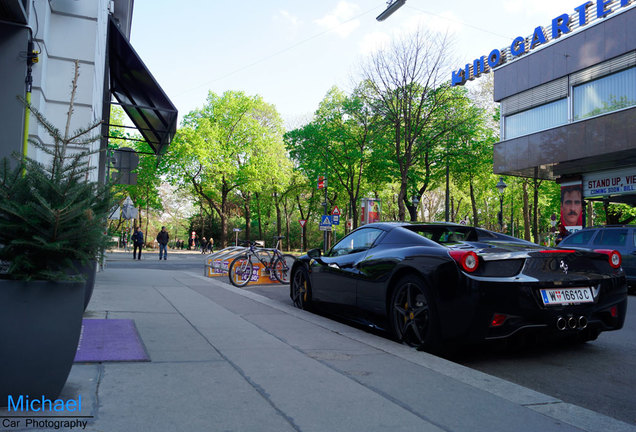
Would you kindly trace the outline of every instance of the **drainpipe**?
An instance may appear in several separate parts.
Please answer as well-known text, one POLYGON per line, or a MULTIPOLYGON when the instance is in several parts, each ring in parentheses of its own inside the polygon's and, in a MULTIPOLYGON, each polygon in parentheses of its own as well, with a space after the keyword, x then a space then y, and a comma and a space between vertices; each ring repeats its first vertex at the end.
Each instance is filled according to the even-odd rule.
POLYGON ((25 80, 26 89, 25 102, 26 100, 24 127, 22 157, 23 161, 26 161, 28 150, 28 141, 30 117, 30 111, 29 107, 31 102, 32 82, 33 82, 32 73, 32 68, 33 64, 38 62, 38 52, 33 50, 33 39, 30 39, 28 43, 27 54, 27 72, 25 80))
POLYGON ((25 110, 25 121, 23 139, 23 144, 22 157, 23 161, 26 159, 28 147, 28 136, 30 112, 28 108, 28 104, 31 102, 32 78, 32 65, 38 62, 38 52, 33 50, 33 42, 34 38, 33 31, 29 26, 4 20, 0 20, 0 24, 8 25, 26 29, 29 33, 29 38, 27 50, 27 75, 25 79, 26 89, 25 99, 27 103, 25 110))

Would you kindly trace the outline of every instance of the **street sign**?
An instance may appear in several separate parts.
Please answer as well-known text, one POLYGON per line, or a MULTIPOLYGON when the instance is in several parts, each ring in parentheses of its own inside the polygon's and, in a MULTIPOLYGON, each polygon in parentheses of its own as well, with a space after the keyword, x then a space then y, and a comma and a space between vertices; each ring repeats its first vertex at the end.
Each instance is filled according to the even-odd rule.
POLYGON ((333 225, 339 225, 339 219, 340 215, 338 214, 332 214, 331 218, 332 224, 333 225))
POLYGON ((334 207, 331 214, 334 215, 340 216, 341 214, 341 213, 338 207, 336 206, 334 206, 334 207))
POLYGON ((300 223, 301 227, 303 227, 304 228, 307 221, 308 220, 300 219, 298 222, 300 223))
POLYGON ((332 225, 330 216, 328 215, 323 215, 320 224, 320 230, 323 231, 331 231, 331 225, 332 225))
POLYGON ((127 196, 127 197, 124 201, 121 212, 122 217, 127 220, 136 219, 138 215, 138 209, 134 207, 133 202, 130 197, 131 196, 127 196))
POLYGON ((236 232, 241 232, 241 229, 239 228, 233 228, 233 231, 236 232))
POLYGON ((121 207, 119 206, 113 206, 110 210, 110 214, 108 218, 110 220, 119 220, 121 216, 121 207))
POLYGON ((325 188, 325 186, 326 180, 324 176, 318 176, 318 182, 317 189, 321 189, 325 188))

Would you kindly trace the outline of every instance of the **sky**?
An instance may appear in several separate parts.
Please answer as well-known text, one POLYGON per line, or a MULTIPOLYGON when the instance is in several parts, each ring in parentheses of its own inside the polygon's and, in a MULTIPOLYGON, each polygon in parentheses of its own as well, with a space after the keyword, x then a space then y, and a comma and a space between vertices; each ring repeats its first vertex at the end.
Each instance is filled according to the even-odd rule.
POLYGON ((516 36, 529 36, 537 26, 549 26, 553 18, 564 13, 572 14, 582 0, 491 0, 478 2, 470 0, 435 1, 429 0, 406 0, 406 4, 385 21, 379 23, 375 18, 388 6, 385 0, 184 0, 179 2, 167 0, 135 0, 132 24, 131 43, 159 84, 179 111, 179 119, 191 111, 203 106, 209 91, 219 94, 229 90, 242 91, 249 95, 260 95, 267 102, 276 106, 288 129, 300 126, 308 121, 330 88, 336 86, 349 93, 359 80, 361 64, 377 49, 395 38, 412 34, 419 26, 431 31, 447 33, 451 38, 448 78, 452 68, 457 69, 494 49, 508 46, 516 36))

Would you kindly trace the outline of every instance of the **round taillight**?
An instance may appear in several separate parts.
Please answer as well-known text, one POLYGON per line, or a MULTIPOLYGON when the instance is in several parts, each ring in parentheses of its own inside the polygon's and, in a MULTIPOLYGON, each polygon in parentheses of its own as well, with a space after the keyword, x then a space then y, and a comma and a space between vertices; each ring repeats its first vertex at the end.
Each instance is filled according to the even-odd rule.
POLYGON ((622 262, 622 258, 619 252, 617 251, 612 251, 610 255, 609 254, 609 259, 610 265, 614 268, 618 268, 620 267, 622 262))
POLYGON ((595 252, 603 253, 609 256, 609 263, 612 268, 620 268, 622 263, 622 258, 620 252, 616 250, 602 249, 596 249, 595 252))
POLYGON ((479 265, 478 257, 475 252, 471 251, 459 250, 451 250, 449 252, 451 256, 461 267, 465 271, 470 273, 476 271, 479 265))

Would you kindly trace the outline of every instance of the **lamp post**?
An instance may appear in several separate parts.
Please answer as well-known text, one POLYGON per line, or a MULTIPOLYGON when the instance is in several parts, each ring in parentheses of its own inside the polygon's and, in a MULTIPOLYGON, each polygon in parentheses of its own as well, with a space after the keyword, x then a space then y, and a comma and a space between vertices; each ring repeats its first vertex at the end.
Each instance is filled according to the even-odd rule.
POLYGON ((413 222, 417 221, 417 212, 418 208, 419 200, 416 193, 413 194, 411 201, 414 208, 414 215, 412 219, 412 223, 413 222))
POLYGON ((500 177, 499 181, 496 185, 496 187, 500 195, 500 211, 498 215, 498 221, 500 226, 500 230, 502 233, 503 229, 503 202, 504 192, 507 186, 507 185, 504 181, 503 177, 500 177))
POLYGON ((377 21, 383 21, 393 14, 397 10, 404 5, 406 0, 397 0, 393 1, 389 0, 388 2, 387 0, 387 7, 385 11, 384 11, 378 16, 376 18, 377 21))

